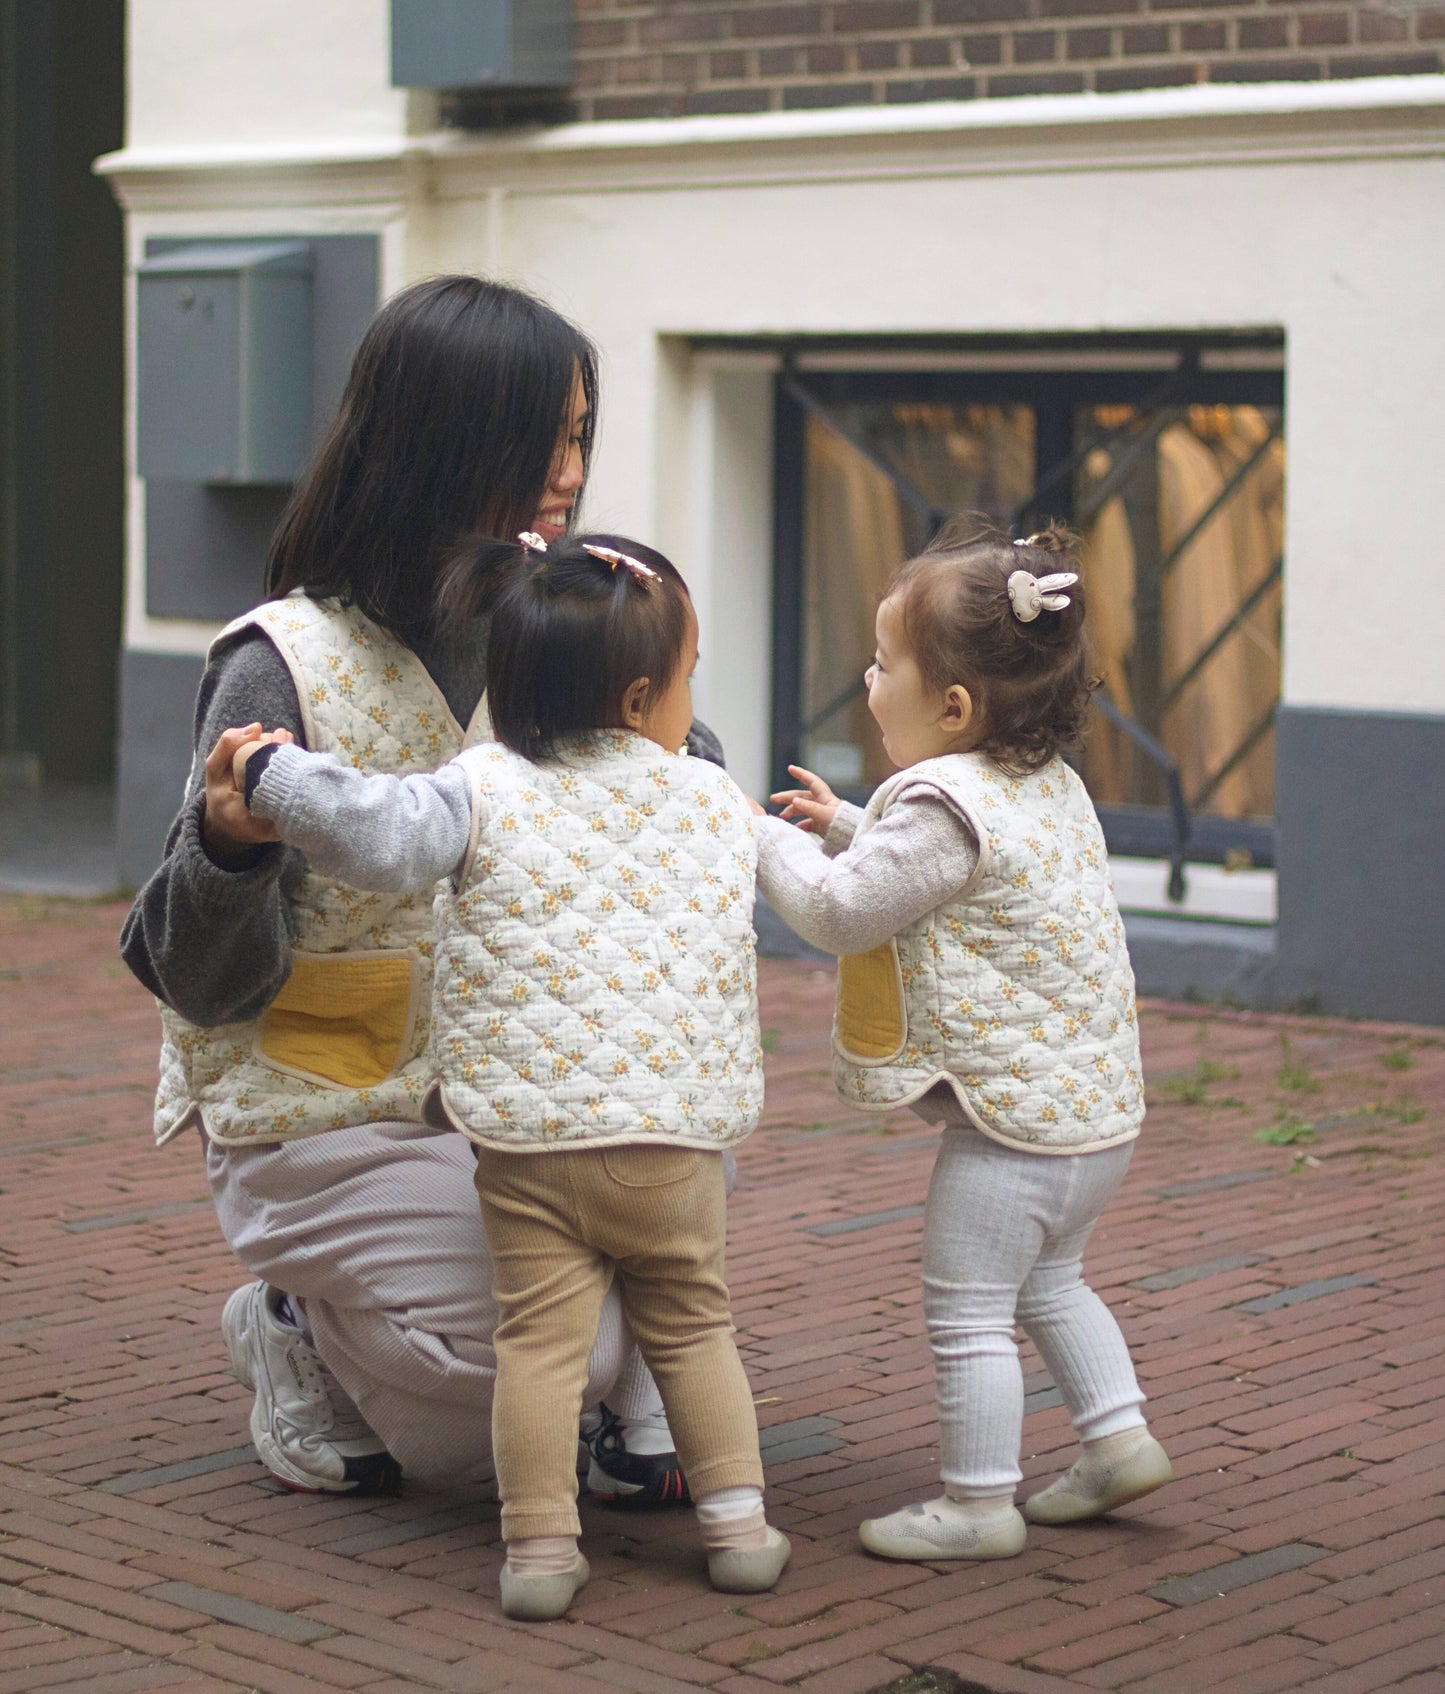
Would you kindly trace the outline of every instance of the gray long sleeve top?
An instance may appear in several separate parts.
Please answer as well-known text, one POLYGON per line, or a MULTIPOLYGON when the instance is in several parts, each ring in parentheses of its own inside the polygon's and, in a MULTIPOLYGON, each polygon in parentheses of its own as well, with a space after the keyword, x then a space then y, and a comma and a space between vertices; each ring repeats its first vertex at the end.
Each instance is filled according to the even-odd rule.
MULTIPOLYGON (((162 863, 140 891, 123 927, 121 956, 142 984, 188 1021, 206 1027, 258 1017, 287 981, 292 966, 288 902, 303 873, 304 859, 296 848, 277 846, 260 847, 240 869, 223 869, 208 857, 201 837, 205 757, 225 728, 260 721, 267 729, 286 728, 305 746, 301 709, 291 676, 275 647, 261 631, 246 631, 207 666, 197 698, 193 762, 183 805, 169 831, 162 863)), ((412 649, 437 684, 458 722, 469 723, 485 687, 485 626, 458 623, 415 640, 412 649)), ((688 739, 692 752, 723 763, 721 745, 704 725, 695 723, 688 739)))
MULTIPOLYGON (((852 841, 864 813, 844 802, 822 841, 777 818, 760 819, 759 886, 771 906, 800 936, 822 949, 841 956, 867 952, 960 894, 980 859, 977 838, 970 824, 933 788, 921 785, 900 790, 883 816, 855 847, 852 841)), ((951 1086, 939 1083, 909 1109, 931 1124, 959 1127, 969 1122, 951 1086)))
POLYGON ((824 840, 772 816, 759 821, 759 886, 768 903, 806 941, 837 956, 868 952, 960 893, 978 864, 978 844, 971 825, 932 786, 903 787, 881 818, 855 846, 852 842, 863 814, 858 807, 842 803, 824 840))
POLYGON ((455 760, 434 772, 395 777, 364 772, 333 758, 282 745, 268 751, 265 767, 253 789, 248 771, 248 804, 254 815, 275 821, 286 841, 301 849, 314 870, 358 888, 390 892, 422 891, 461 870, 471 831, 471 781, 455 760))

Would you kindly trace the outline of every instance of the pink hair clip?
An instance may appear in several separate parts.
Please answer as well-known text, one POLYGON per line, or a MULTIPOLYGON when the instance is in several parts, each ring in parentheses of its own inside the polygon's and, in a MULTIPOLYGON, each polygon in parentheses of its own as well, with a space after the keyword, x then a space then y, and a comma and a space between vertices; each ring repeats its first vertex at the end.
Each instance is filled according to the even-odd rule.
POLYGON ((584 544, 584 550, 593 556, 609 564, 614 572, 620 566, 624 567, 642 580, 660 580, 660 574, 637 559, 610 548, 584 544))
POLYGON ((540 535, 533 531, 528 530, 518 533, 517 539, 527 551, 546 554, 547 550, 547 544, 540 535))

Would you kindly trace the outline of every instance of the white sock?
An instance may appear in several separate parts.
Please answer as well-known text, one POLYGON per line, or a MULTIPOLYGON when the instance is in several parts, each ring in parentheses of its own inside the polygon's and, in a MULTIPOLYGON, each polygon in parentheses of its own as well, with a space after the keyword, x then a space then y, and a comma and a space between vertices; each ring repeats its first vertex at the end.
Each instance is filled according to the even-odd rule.
POLYGON ((636 1455, 653 1455, 674 1452, 674 1440, 664 1418, 659 1426, 652 1419, 633 1423, 619 1417, 619 1429, 628 1453, 636 1455))
POLYGON ((750 1485, 740 1485, 713 1491, 697 1500, 696 1508, 699 1521, 705 1523, 719 1523, 744 1519, 762 1507, 763 1497, 761 1489, 750 1485))
POLYGON ((722 1549, 750 1550, 768 1545, 771 1536, 764 1515, 762 1490, 752 1485, 740 1485, 710 1492, 697 1501, 696 1513, 705 1546, 711 1551, 722 1549))
POLYGON ((1008 1515, 1014 1508, 1014 1495, 1012 1491, 987 1494, 967 1494, 955 1493, 947 1484, 942 1498, 928 1504, 939 1509, 940 1516, 946 1518, 952 1515, 963 1516, 974 1522, 1008 1515))
POLYGON ((578 1551, 577 1538, 570 1536, 525 1538, 511 1541, 506 1544, 507 1563, 514 1575, 570 1576, 577 1568, 578 1551))

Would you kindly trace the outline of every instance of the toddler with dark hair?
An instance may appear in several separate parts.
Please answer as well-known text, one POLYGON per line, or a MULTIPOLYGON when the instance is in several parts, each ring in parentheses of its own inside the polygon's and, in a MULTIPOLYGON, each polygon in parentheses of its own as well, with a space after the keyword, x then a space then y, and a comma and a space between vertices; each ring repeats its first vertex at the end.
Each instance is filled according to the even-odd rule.
POLYGON ((438 1080, 427 1100, 428 1121, 449 1123, 472 1140, 499 1313, 493 1443, 507 1555, 501 1578, 502 1610, 521 1619, 560 1616, 589 1574, 577 1546, 575 1450, 587 1361, 603 1298, 615 1275, 630 1326, 656 1379, 697 1509, 714 1586, 737 1593, 771 1588, 788 1560, 788 1541, 765 1522, 755 1409, 733 1336, 725 1274, 724 1153, 756 1127, 763 1091, 751 914, 756 855, 749 803, 720 767, 679 756, 692 721, 690 677, 697 658, 698 626, 683 579, 660 553, 613 535, 566 538, 549 547, 529 532, 518 547, 484 542, 459 562, 450 600, 488 613, 488 704, 497 741, 470 748, 432 775, 369 775, 246 729, 226 732, 208 768, 207 800, 234 835, 283 840, 303 850, 312 865, 360 889, 428 889, 442 878, 432 1015, 438 1080))
POLYGON ((1059 754, 1078 738, 1088 698, 1082 585, 1066 564, 1073 538, 1054 528, 1019 541, 955 524, 897 574, 877 612, 877 656, 866 674, 870 708, 898 771, 861 810, 843 803, 810 771, 791 767, 802 787, 772 796, 786 809, 761 827, 759 885, 771 905, 808 941, 840 956, 833 1043, 835 1078, 842 1097, 866 1112, 910 1107, 944 1129, 922 1228, 924 1311, 938 1379, 944 1496, 862 1523, 861 1540, 871 1552, 898 1559, 999 1558, 1022 1551, 1026 1519, 1056 1524, 1096 1516, 1162 1485, 1172 1471, 1140 1412, 1143 1397, 1117 1323, 1082 1278, 1081 1253, 1095 1221, 1124 1176, 1144 1112, 1133 980, 1100 825, 1081 781, 1059 754), (1015 1509, 1024 1392, 1013 1331, 1017 1320, 1035 1343, 1067 1406, 1084 1451, 1066 1475, 1015 1509))

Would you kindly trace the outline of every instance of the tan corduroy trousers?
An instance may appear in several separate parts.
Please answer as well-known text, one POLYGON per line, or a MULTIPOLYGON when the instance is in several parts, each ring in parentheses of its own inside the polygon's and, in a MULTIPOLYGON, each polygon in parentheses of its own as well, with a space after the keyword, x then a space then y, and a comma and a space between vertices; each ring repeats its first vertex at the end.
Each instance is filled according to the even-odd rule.
POLYGON ((756 1420, 749 1384, 735 1346, 725 1278, 725 1187, 722 1154, 641 1142, 613 1148, 520 1153, 479 1150, 476 1181, 494 1268, 497 1376, 493 1408, 493 1446, 505 1541, 577 1534, 576 1441, 586 1370, 602 1300, 615 1274, 630 1325, 661 1392, 682 1467, 695 1498, 725 1487, 763 1484, 756 1420))

